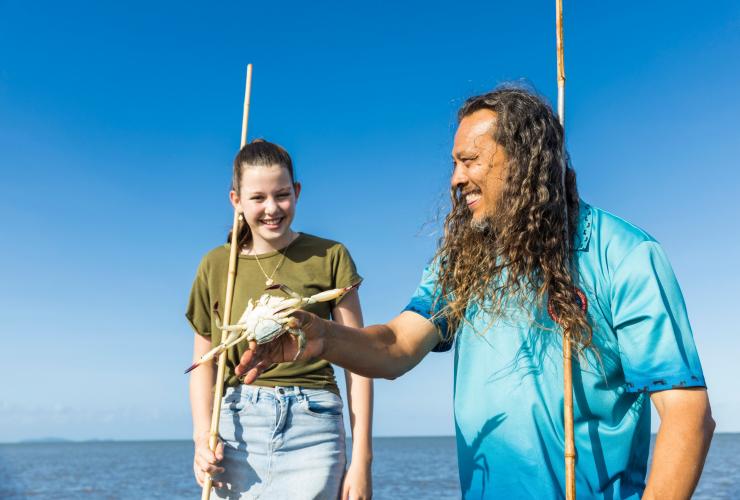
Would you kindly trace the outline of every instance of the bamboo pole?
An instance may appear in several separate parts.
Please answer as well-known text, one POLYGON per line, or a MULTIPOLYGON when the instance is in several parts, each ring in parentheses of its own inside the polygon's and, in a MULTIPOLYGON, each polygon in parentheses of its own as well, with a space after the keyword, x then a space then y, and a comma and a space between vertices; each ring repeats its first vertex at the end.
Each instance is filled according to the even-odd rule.
POLYGON ((564 332, 563 341, 564 377, 564 431, 565 445, 564 456, 565 460, 566 500, 576 500, 575 470, 576 453, 574 437, 573 396, 572 373, 572 349, 570 336, 570 332, 564 332))
MULTIPOLYGON (((575 469, 576 453, 574 437, 573 396, 572 371, 572 348, 570 331, 563 326, 564 415, 564 453, 566 489, 565 494, 566 500, 576 500, 575 469)), ((563 131, 563 148, 561 173, 565 210, 565 238, 569 254, 570 240, 570 233, 568 229, 568 223, 569 219, 567 207, 566 178, 567 161, 565 155, 564 125, 565 121, 565 80, 562 0, 556 0, 556 30, 557 54, 558 115, 563 131)))
MULTIPOLYGON (((224 308, 224 326, 230 325, 231 310, 236 273, 238 248, 237 239, 240 223, 239 210, 235 208, 233 218, 226 292, 224 308)), ((217 376, 214 388, 214 394, 212 416, 209 440, 209 448, 215 452, 218 442, 218 437, 222 396, 228 351, 225 351, 218 356, 217 376)), ((249 108, 251 90, 252 64, 248 64, 247 69, 241 136, 240 149, 246 145, 249 108)), ((210 500, 213 479, 210 475, 206 474, 201 497, 202 500, 210 500)))
POLYGON ((564 101, 565 99, 565 79, 564 56, 563 25, 563 21, 562 0, 556 0, 556 28, 557 50, 557 64, 558 104, 558 114, 561 124, 564 129, 565 115, 564 101))

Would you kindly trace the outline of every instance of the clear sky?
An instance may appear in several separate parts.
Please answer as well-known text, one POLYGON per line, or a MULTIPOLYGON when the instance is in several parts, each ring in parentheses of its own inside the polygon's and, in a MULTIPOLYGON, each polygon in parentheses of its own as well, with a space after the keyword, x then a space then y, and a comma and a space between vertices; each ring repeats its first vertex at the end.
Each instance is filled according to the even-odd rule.
MULTIPOLYGON (((5 0, 0 7, 0 441, 56 436, 68 438, 188 438, 191 433, 185 369, 190 363, 193 335, 182 314, 200 256, 223 241, 233 215, 227 199, 231 162, 239 144, 245 65, 255 64, 249 135, 279 142, 292 153, 303 188, 295 229, 343 241, 366 279, 360 292, 367 322, 387 321, 404 307, 438 239, 438 214, 445 204, 455 112, 465 98, 506 81, 527 81, 552 101, 556 95, 554 1, 482 2, 141 2, 28 2, 5 0)), ((740 431, 738 293, 740 106, 740 3, 613 2, 566 1, 567 138, 583 198, 646 229, 665 246, 683 289, 708 384, 719 431, 740 431)), ((454 434, 451 403, 452 355, 437 353, 399 380, 377 382, 376 435, 454 434)))

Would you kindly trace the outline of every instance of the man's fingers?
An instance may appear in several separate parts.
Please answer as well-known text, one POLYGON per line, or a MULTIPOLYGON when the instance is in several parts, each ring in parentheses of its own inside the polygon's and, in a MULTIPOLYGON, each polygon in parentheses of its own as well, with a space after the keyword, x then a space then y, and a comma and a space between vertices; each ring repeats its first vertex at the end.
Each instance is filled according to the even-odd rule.
POLYGON ((218 462, 219 462, 224 459, 223 458, 224 445, 222 441, 219 440, 215 451, 215 455, 218 462))
POLYGON ((235 368, 235 372, 237 376, 241 376, 249 370, 250 365, 255 359, 257 355, 256 353, 257 345, 252 346, 252 342, 250 342, 249 349, 246 350, 242 356, 239 364, 235 368))
POLYGON ((288 317, 288 321, 285 325, 289 328, 301 329, 303 324, 302 321, 294 316, 288 317))

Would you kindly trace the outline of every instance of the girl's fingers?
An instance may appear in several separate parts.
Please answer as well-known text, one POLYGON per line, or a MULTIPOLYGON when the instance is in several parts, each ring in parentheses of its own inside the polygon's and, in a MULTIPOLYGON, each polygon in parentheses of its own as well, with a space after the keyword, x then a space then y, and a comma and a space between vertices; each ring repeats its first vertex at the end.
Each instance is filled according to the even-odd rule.
POLYGON ((220 466, 199 460, 196 460, 195 468, 197 473, 213 475, 215 474, 219 474, 224 472, 224 468, 220 466))
POLYGON ((204 468, 208 465, 212 464, 216 464, 218 461, 216 457, 212 451, 208 448, 200 448, 196 455, 196 459, 201 467, 204 468))
POLYGON ((223 443, 219 441, 215 455, 208 447, 199 447, 198 451, 195 456, 195 467, 200 471, 212 475, 224 472, 224 468, 219 466, 218 464, 223 458, 223 443))
MULTIPOLYGON (((196 481, 201 488, 205 485, 206 475, 203 471, 196 468, 194 469, 196 481)), ((224 485, 224 483, 220 481, 212 480, 212 485, 218 488, 222 488, 224 485)))

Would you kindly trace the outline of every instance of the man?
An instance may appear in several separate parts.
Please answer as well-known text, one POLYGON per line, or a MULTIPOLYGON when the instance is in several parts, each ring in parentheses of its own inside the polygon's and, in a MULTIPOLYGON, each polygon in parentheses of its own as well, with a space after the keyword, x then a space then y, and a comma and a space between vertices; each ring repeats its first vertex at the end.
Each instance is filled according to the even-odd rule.
MULTIPOLYGON (((461 109, 453 148, 452 205, 438 252, 406 309, 386 324, 359 329, 344 327, 300 311, 293 316, 309 339, 304 357, 321 357, 364 376, 394 378, 411 369, 431 350, 455 349, 455 416, 461 486, 464 498, 561 498, 564 490, 563 388, 562 331, 568 329, 575 344, 573 370, 577 490, 579 498, 689 498, 698 481, 714 428, 703 377, 681 293, 665 254, 654 238, 630 224, 579 199, 573 170, 564 156, 562 128, 548 105, 530 92, 516 88, 503 88, 469 99, 461 109), (645 485, 650 432, 650 398, 661 418, 650 475, 645 485)), ((292 359, 297 349, 291 335, 246 353, 238 369, 248 383, 271 363, 292 359)))

